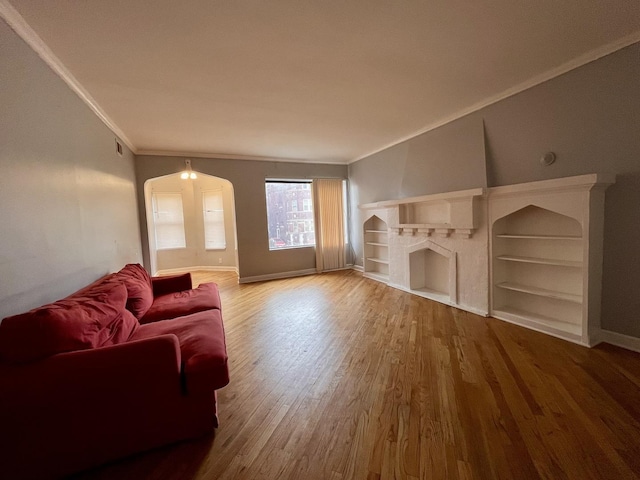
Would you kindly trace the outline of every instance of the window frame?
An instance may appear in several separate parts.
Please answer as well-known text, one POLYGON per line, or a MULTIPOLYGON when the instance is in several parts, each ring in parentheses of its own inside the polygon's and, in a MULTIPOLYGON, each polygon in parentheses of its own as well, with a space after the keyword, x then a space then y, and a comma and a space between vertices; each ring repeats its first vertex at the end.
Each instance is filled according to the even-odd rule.
POLYGON ((227 247, 225 218, 224 197, 224 191, 223 187, 218 189, 201 190, 202 206, 203 231, 204 249, 206 251, 224 251, 227 247), (219 212, 221 215, 222 246, 207 246, 207 213, 206 196, 209 194, 217 194, 220 199, 221 209, 217 210, 212 210, 212 212, 219 212))
POLYGON ((152 192, 152 206, 155 248, 158 251, 182 250, 187 248, 184 215, 184 203, 181 192, 152 192), (179 212, 180 222, 167 222, 160 219, 159 205, 159 197, 175 197, 179 198, 180 208, 179 212), (158 227, 165 227, 170 225, 181 226, 181 239, 182 241, 180 246, 174 246, 164 247, 160 246, 161 242, 159 242, 158 227))
POLYGON ((315 215, 313 197, 313 181, 309 179, 277 179, 265 178, 265 198, 267 229, 267 240, 269 251, 278 251, 305 248, 315 248, 316 244, 315 227, 315 215), (277 236, 279 232, 273 232, 276 236, 272 237, 269 231, 272 219, 270 217, 270 206, 269 184, 282 184, 307 185, 309 190, 310 210, 306 211, 299 208, 298 202, 299 198, 285 198, 282 203, 284 210, 284 220, 281 225, 280 236, 277 236), (310 235, 313 240, 313 244, 288 244, 277 246, 271 241, 288 241, 286 237, 293 234, 297 235, 302 234, 308 239, 310 235), (311 223, 313 230, 298 232, 298 226, 300 222, 311 223), (295 203, 297 209, 292 209, 295 203), (310 218, 304 218, 308 214, 310 218), (287 211, 290 205, 291 209, 287 211))

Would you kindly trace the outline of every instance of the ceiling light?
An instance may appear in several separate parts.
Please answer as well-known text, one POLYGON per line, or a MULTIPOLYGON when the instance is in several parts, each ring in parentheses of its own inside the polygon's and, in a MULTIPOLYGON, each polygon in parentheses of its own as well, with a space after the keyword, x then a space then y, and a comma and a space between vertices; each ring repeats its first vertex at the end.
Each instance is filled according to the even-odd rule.
POLYGON ((181 179, 197 179, 197 175, 196 173, 192 171, 191 163, 191 159, 185 159, 185 171, 184 171, 180 174, 181 179))

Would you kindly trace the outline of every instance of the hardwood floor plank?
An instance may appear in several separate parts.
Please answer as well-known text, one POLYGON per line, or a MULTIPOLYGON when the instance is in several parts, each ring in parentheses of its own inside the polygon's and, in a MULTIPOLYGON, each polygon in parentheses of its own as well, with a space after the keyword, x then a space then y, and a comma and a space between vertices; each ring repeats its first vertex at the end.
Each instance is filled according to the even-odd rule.
POLYGON ((76 480, 105 479, 164 479, 168 480, 273 479, 309 480, 470 479, 640 479, 640 355, 607 345, 589 349, 494 319, 481 317, 396 290, 352 271, 343 271, 239 286, 235 274, 227 272, 193 272, 194 285, 214 280, 220 287, 229 356, 231 383, 218 392, 220 424, 215 435, 141 454, 76 476, 76 480))

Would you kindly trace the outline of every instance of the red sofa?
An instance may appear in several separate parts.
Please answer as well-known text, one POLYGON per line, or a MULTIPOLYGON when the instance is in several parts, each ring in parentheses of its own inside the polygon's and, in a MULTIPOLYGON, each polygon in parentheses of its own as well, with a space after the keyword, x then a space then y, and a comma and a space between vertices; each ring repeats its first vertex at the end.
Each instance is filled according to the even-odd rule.
POLYGON ((219 295, 216 284, 208 283, 193 289, 190 274, 152 279, 140 265, 129 264, 117 273, 108 275, 66 298, 19 315, 5 318, 0 324, 0 479, 56 478, 127 455, 210 432, 217 426, 216 391, 229 382, 226 347, 219 295))

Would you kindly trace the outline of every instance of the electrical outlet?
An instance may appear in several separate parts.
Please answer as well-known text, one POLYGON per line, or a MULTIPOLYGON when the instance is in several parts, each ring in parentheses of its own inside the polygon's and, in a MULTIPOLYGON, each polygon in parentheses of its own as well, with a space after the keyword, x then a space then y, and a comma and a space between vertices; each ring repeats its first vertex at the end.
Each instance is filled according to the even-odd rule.
POLYGON ((218 263, 221 264, 222 264, 222 259, 220 256, 218 259, 218 263))

